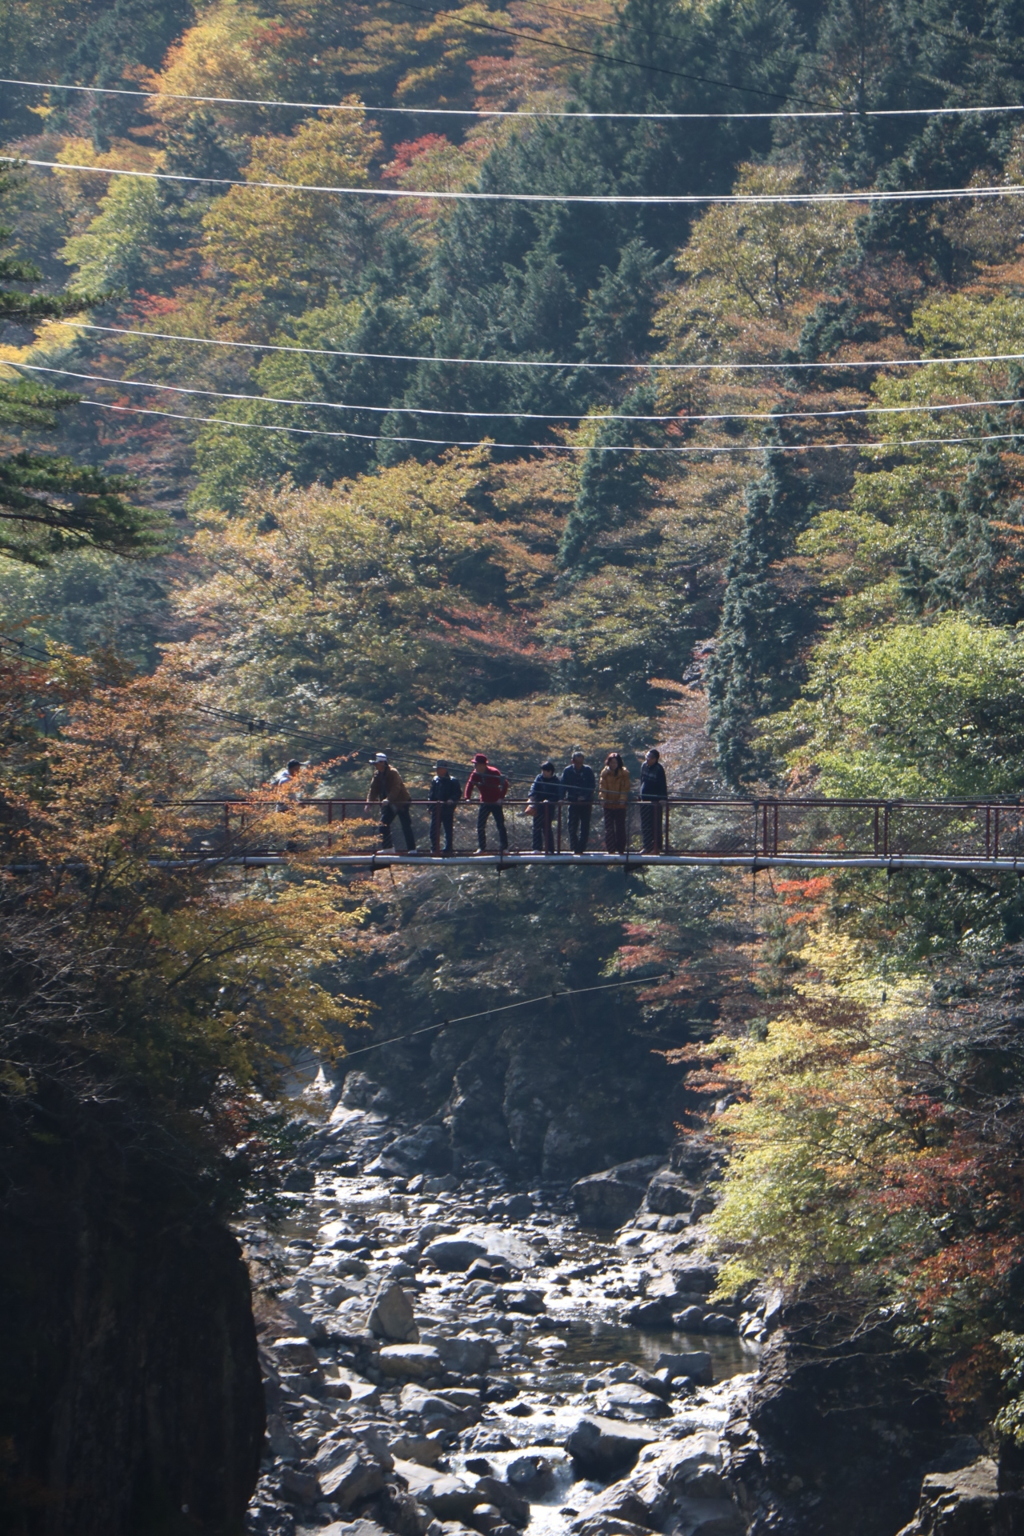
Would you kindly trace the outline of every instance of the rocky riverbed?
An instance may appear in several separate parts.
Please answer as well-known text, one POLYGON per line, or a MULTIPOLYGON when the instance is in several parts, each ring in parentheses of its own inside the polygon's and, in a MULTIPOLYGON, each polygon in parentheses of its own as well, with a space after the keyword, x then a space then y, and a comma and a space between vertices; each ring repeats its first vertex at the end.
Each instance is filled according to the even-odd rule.
POLYGON ((723 1429, 745 1398, 766 1332, 763 1297, 728 1306, 708 1303, 716 1272, 707 1257, 702 1219, 713 1206, 716 1154, 702 1142, 678 1148, 674 1159, 647 1159, 567 1185, 513 1190, 495 1167, 478 1163, 441 1177, 413 1170, 430 1163, 433 1127, 401 1128, 367 1102, 367 1086, 353 1073, 341 1099, 325 1082, 322 1118, 311 1119, 276 1213, 253 1209, 240 1232, 258 1288, 257 1315, 266 1384, 269 1433, 261 1478, 247 1521, 252 1536, 293 1536, 326 1529, 333 1536, 516 1536, 634 1536, 670 1528, 676 1536, 739 1536, 747 1528, 723 1476, 723 1429))

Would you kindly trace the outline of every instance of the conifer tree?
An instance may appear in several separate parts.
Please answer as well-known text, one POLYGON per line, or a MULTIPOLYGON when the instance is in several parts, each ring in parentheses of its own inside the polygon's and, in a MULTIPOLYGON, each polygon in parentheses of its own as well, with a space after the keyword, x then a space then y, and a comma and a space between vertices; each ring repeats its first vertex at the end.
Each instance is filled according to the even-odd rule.
MULTIPOLYGON (((0 454, 0 555, 35 565, 45 565, 52 553, 84 545, 119 554, 139 554, 155 550, 162 544, 159 517, 123 499, 130 483, 123 478, 106 476, 92 466, 78 464, 66 457, 23 450, 0 454)), ((85 296, 28 294, 6 287, 7 282, 32 283, 42 275, 32 264, 0 255, 0 323, 32 326, 44 319, 80 312, 90 302, 85 296)), ((0 381, 0 432, 8 445, 17 429, 52 429, 58 412, 77 401, 78 396, 22 379, 15 382, 0 381)), ((0 227, 0 244, 8 243, 12 230, 0 227)), ((7 184, 0 180, 0 195, 7 184)))
POLYGON ((799 676, 794 653, 796 641, 808 632, 813 618, 804 604, 785 592, 775 567, 791 551, 796 534, 807 524, 810 508, 810 484, 806 472, 796 467, 791 456, 779 450, 783 440, 777 435, 775 448, 766 451, 764 473, 748 492, 745 522, 726 569, 726 587, 716 651, 708 670, 709 730, 717 746, 720 767, 729 783, 737 787, 754 774, 759 766, 751 744, 754 721, 787 703, 799 676))
MULTIPOLYGON (((618 452, 607 452, 608 446, 620 446, 627 443, 649 445, 656 441, 653 423, 610 421, 599 427, 595 444, 585 456, 577 498, 566 522, 559 554, 561 566, 573 571, 584 571, 600 565, 600 555, 593 546, 598 535, 625 522, 639 510, 647 487, 647 476, 655 470, 655 462, 662 459, 662 454, 618 452)), ((643 415, 653 413, 656 391, 652 384, 643 384, 627 394, 618 409, 619 413, 643 415)))

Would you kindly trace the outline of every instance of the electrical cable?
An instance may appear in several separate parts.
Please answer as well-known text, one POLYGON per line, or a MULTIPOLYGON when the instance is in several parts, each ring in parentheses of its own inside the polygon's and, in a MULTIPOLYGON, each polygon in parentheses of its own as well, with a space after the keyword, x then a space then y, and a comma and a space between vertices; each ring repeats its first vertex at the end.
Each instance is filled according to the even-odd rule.
POLYGON ((448 11, 442 6, 419 5, 413 0, 395 0, 402 8, 426 15, 437 16, 444 15, 451 20, 471 29, 519 39, 576 56, 695 83, 699 83, 773 100, 805 100, 793 93, 774 91, 755 87, 735 85, 729 82, 609 54, 567 43, 560 42, 529 32, 463 17, 461 13, 448 11))
POLYGON ((606 421, 682 425, 719 422, 844 419, 878 414, 939 413, 1021 405, 1020 397, 940 404, 911 403, 892 406, 879 405, 815 411, 732 412, 649 415, 587 412, 541 413, 537 412, 477 411, 394 405, 378 406, 222 391, 106 376, 10 360, 6 366, 77 380, 175 393, 180 395, 272 404, 309 409, 360 411, 385 415, 395 414, 489 420, 572 421, 602 424, 606 421))
POLYGON ((505 202, 548 205, 655 206, 800 206, 839 203, 865 205, 896 202, 953 201, 968 199, 987 200, 1024 195, 1024 185, 987 186, 906 190, 874 189, 837 193, 735 194, 619 194, 517 193, 456 190, 419 191, 405 188, 347 187, 207 176, 69 163, 0 154, 0 163, 87 174, 192 184, 389 199, 452 202, 505 202))
POLYGON ((1023 434, 1014 432, 942 438, 924 438, 869 442, 845 441, 784 445, 769 444, 717 446, 687 445, 576 445, 496 442, 488 439, 445 440, 305 428, 178 413, 158 409, 81 399, 78 405, 123 413, 155 416, 196 424, 214 424, 234 428, 334 439, 397 443, 434 447, 488 448, 511 449, 521 453, 532 451, 585 454, 589 452, 684 455, 688 456, 778 452, 788 453, 848 449, 864 452, 875 450, 888 451, 909 447, 970 445, 999 441, 1019 441, 1023 434))
POLYGON ((595 120, 664 121, 699 121, 905 117, 973 115, 1024 112, 1024 105, 1013 104, 1003 105, 889 109, 821 109, 785 112, 600 112, 577 110, 554 110, 417 107, 271 99, 192 95, 176 92, 148 91, 37 81, 0 77, 0 84, 50 91, 57 90, 133 98, 178 100, 210 105, 249 106, 338 112, 448 117, 595 120))
POLYGON ((440 1023, 386 1039, 368 1046, 345 1052, 345 1059, 363 1055, 391 1044, 399 1043, 461 1023, 489 1017, 519 1008, 559 999, 630 986, 644 985, 670 977, 673 973, 667 972, 641 978, 629 979, 587 988, 557 990, 529 999, 525 999, 472 1014, 445 1020, 440 1023))
POLYGON ((1024 361, 1024 353, 890 359, 856 360, 701 363, 675 363, 654 361, 613 363, 605 362, 467 358, 414 354, 388 354, 198 337, 61 319, 58 324, 88 331, 235 349, 367 360, 441 364, 446 365, 573 370, 595 370, 679 372, 729 372, 781 370, 790 371, 913 367, 940 364, 944 365, 1024 361))

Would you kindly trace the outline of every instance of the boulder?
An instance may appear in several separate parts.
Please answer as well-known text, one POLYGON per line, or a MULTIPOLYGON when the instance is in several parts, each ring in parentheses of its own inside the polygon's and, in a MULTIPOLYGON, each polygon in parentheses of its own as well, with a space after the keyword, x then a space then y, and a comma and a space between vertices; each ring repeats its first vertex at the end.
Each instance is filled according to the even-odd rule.
POLYGON ((496 1352, 496 1346, 491 1340, 472 1334, 433 1337, 423 1342, 430 1342, 437 1349, 446 1369, 459 1375, 476 1376, 483 1374, 496 1352))
POLYGON ((409 1491, 417 1501, 425 1505, 441 1520, 467 1520, 476 1505, 486 1501, 481 1493, 464 1480, 449 1473, 435 1471, 413 1462, 396 1461, 396 1470, 407 1484, 409 1491))
POLYGON ((444 1368, 440 1355, 433 1347, 421 1344, 392 1344, 381 1347, 378 1358, 378 1367, 385 1376, 421 1380, 443 1374, 444 1368))
POLYGON ((627 1521, 617 1516, 599 1515, 574 1521, 570 1528, 575 1536, 649 1536, 650 1528, 645 1526, 627 1521))
POLYGON ((382 1526, 371 1520, 365 1519, 359 1519, 348 1523, 334 1522, 327 1526, 319 1528, 316 1536, 391 1536, 382 1526))
POLYGON ((652 1177, 662 1162, 661 1157, 636 1159, 581 1179, 571 1186, 571 1194, 581 1226, 607 1230, 620 1227, 634 1216, 642 1203, 652 1177))
POLYGON ((539 1494, 550 1490, 554 1485, 554 1473, 550 1462, 544 1457, 535 1454, 518 1457, 506 1467, 506 1479, 514 1487, 527 1495, 532 1493, 535 1497, 539 1494))
POLYGON ((1017 1495, 999 1496, 997 1464, 992 1458, 980 1457, 968 1465, 952 1471, 934 1472, 924 1476, 917 1517, 900 1532, 898 1536, 1015 1536, 1024 1531, 1024 1513, 1017 1495))
POLYGON ((718 1278, 718 1269, 713 1265, 683 1265, 673 1267, 672 1274, 675 1289, 679 1294, 707 1296, 714 1288, 718 1278))
POLYGON ((442 1126, 426 1124, 418 1127, 413 1131, 398 1137, 383 1148, 377 1159, 369 1165, 368 1171, 407 1175, 420 1174, 450 1175, 452 1163, 451 1143, 447 1134, 442 1126))
POLYGON ((674 1528, 676 1536, 745 1536, 747 1524, 737 1508, 731 1501, 722 1499, 707 1500, 697 1499, 683 1499, 677 1507, 674 1528))
POLYGON ((648 1211, 661 1215, 676 1215, 691 1212, 694 1202, 694 1192, 688 1185, 682 1175, 666 1170, 661 1170, 656 1173, 648 1186, 645 1199, 645 1204, 648 1211))
POLYGON ((423 1251, 423 1256, 443 1272, 461 1272, 466 1270, 475 1260, 484 1256, 487 1250, 483 1243, 473 1238, 458 1235, 440 1237, 429 1243, 423 1251))
POLYGON ((364 1446, 345 1437, 331 1435, 324 1440, 310 1464, 310 1470, 316 1474, 323 1496, 345 1509, 360 1499, 370 1497, 385 1486, 384 1470, 364 1446))
POLYGON ((593 1523, 602 1518, 627 1523, 636 1528, 652 1528, 650 1512, 628 1481, 614 1484, 586 1503, 570 1527, 573 1534, 593 1528, 593 1523))
POLYGON ((685 1376, 702 1385, 709 1385, 713 1382, 712 1356, 706 1350, 680 1354, 664 1353, 659 1355, 656 1366, 657 1370, 667 1369, 672 1379, 685 1376))
POLYGON ((322 1498, 322 1490, 318 1479, 314 1474, 303 1472, 291 1466, 284 1466, 281 1472, 280 1483, 282 1494, 288 1502, 306 1505, 312 1505, 322 1498))
POLYGON ((416 1343, 419 1338, 419 1331, 416 1325, 411 1301, 400 1285, 394 1281, 385 1281, 380 1286, 368 1319, 369 1330, 377 1336, 399 1342, 416 1343))
POLYGON ((542 1292, 517 1286, 504 1287, 505 1304, 507 1311, 518 1312, 534 1316, 543 1314, 545 1310, 545 1300, 542 1292))
POLYGON ((600 1405, 603 1411, 616 1415, 623 1414, 651 1420, 655 1420, 671 1416, 671 1409, 661 1396, 654 1395, 632 1382, 623 1382, 611 1385, 607 1390, 600 1405))
POLYGON ((655 1438, 654 1434, 641 1425, 604 1418, 594 1415, 585 1415, 578 1421, 566 1440, 566 1449, 585 1476, 607 1478, 632 1467, 643 1448, 655 1438))
POLYGON ((477 1490, 481 1500, 494 1504, 508 1523, 520 1529, 525 1528, 530 1518, 530 1506, 526 1497, 519 1491, 508 1483, 489 1475, 484 1475, 477 1480, 477 1490))

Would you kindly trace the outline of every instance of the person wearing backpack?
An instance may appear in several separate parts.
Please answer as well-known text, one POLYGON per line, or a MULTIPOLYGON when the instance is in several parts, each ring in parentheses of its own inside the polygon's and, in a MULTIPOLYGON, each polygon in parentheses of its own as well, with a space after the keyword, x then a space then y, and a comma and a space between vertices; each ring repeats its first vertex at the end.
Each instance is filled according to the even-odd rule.
POLYGON ((644 854, 661 854, 662 846, 665 806, 668 796, 666 774, 657 749, 649 749, 640 770, 639 795, 641 806, 641 825, 644 854))
POLYGON ((503 803, 509 787, 509 781, 496 766, 488 763, 485 753, 476 753, 473 768, 467 780, 464 798, 468 801, 472 799, 475 791, 479 794, 479 806, 477 824, 478 853, 487 853, 486 834, 488 818, 493 818, 499 834, 501 852, 508 851, 509 842, 505 821, 503 803))
POLYGON ((562 795, 562 787, 555 773, 555 763, 550 759, 541 764, 540 770, 531 787, 528 799, 528 809, 533 818, 533 831, 532 844, 534 852, 555 853, 554 829, 558 815, 557 807, 562 795))

